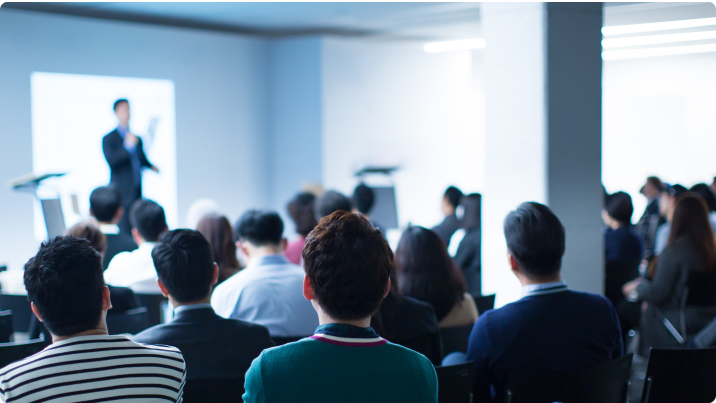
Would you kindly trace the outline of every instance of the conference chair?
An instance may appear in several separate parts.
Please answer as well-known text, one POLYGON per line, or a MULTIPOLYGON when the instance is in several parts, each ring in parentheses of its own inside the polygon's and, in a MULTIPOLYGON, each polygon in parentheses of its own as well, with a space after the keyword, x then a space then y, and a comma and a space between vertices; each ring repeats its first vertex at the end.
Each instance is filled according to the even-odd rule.
POLYGON ((142 306, 147 308, 146 324, 147 328, 160 324, 164 322, 164 317, 162 309, 162 304, 169 300, 161 294, 153 294, 135 293, 141 305, 142 306))
POLYGON ((573 403, 627 403, 633 353, 596 367, 573 371, 554 371, 521 369, 510 372, 506 381, 506 394, 504 401, 508 403, 550 403, 554 402, 573 403))
POLYGON ((652 348, 649 357, 642 399, 642 403, 666 403, 679 402, 700 403, 713 402, 716 398, 716 348, 698 349, 662 349, 652 348))
POLYGON ((473 295, 474 300, 478 310, 478 313, 481 315, 490 310, 494 309, 495 299, 495 294, 490 295, 485 295, 487 296, 479 295, 473 295))
POLYGON ((42 338, 19 342, 0 343, 0 369, 12 363, 23 359, 42 351, 47 345, 47 344, 43 336, 42 338))
POLYGON ((14 331, 19 332, 28 332, 30 324, 30 319, 33 315, 31 310, 30 303, 26 295, 0 294, 0 310, 11 310, 13 313, 12 318, 14 331))
POLYGON ((692 338, 690 340, 689 347, 701 348, 712 347, 716 345, 716 318, 714 318, 709 324, 700 331, 692 338))
POLYGON ((244 378, 240 379, 220 379, 198 380, 187 380, 183 390, 183 403, 205 403, 228 402, 241 402, 244 391, 244 378))
POLYGON ((148 311, 147 307, 140 307, 122 313, 106 316, 106 320, 109 334, 136 334, 148 328, 147 323, 147 319, 148 311))
POLYGON ((475 366, 473 361, 469 361, 461 364, 448 366, 439 366, 435 367, 438 380, 438 403, 473 403, 473 393, 475 378, 475 366))
POLYGON ((453 352, 467 352, 468 342, 469 336, 474 325, 470 324, 471 325, 466 325, 443 328, 440 328, 440 334, 442 342, 442 347, 443 357, 453 352))

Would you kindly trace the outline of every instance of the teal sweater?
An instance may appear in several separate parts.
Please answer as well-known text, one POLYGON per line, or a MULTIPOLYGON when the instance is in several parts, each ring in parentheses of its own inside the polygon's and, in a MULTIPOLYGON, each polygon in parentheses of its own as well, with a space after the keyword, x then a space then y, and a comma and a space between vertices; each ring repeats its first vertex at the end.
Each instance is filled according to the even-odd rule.
POLYGON ((301 402, 336 402, 437 403, 437 377, 431 362, 424 356, 401 346, 390 343, 376 334, 372 328, 361 328, 348 325, 329 324, 318 327, 314 336, 296 342, 265 350, 253 362, 246 375, 244 401, 248 403, 301 402))

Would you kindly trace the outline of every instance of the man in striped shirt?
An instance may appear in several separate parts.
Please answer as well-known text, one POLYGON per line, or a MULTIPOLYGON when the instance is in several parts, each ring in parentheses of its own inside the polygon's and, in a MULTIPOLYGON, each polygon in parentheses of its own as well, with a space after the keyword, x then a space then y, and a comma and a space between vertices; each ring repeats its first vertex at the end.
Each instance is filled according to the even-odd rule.
POLYGON ((174 347, 146 345, 134 342, 124 336, 110 336, 107 331, 106 314, 111 307, 109 290, 104 283, 100 254, 95 251, 87 240, 68 236, 56 238, 42 244, 38 253, 25 264, 24 281, 34 314, 43 322, 52 336, 53 344, 37 354, 9 365, 0 370, 0 398, 7 403, 44 402, 100 402, 131 400, 143 402, 181 402, 186 373, 184 360, 180 351, 174 347))

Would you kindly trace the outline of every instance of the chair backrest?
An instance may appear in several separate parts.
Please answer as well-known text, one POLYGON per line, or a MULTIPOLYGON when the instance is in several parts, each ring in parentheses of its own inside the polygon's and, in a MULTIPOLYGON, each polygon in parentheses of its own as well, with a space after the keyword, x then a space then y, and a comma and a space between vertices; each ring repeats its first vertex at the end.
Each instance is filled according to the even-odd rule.
POLYGON ((510 403, 550 403, 554 402, 575 403, 623 403, 627 401, 629 381, 631 374, 632 354, 619 358, 595 367, 574 371, 558 371, 530 370, 524 369, 512 371, 508 376, 506 383, 506 391, 505 402, 510 403))
POLYGON ((12 363, 23 359, 42 351, 47 345, 46 340, 42 337, 37 339, 20 342, 0 343, 0 369, 12 363))
POLYGON ((442 346, 443 356, 444 356, 453 352, 467 352, 468 340, 471 331, 474 325, 464 325, 454 327, 440 328, 440 332, 442 341, 442 346))
POLYGON ((716 394, 716 348, 696 349, 675 349, 651 349, 648 362, 642 398, 642 403, 679 402, 699 403, 704 402, 713 402, 716 394))
POLYGON ((14 331, 21 332, 28 332, 30 324, 30 319, 33 314, 31 310, 30 303, 26 295, 0 294, 0 310, 12 310, 13 314, 12 316, 14 331))
POLYGON ((495 294, 491 294, 493 295, 488 295, 484 296, 480 295, 473 295, 478 311, 480 315, 494 308, 495 300, 495 294))
POLYGON ((14 329, 12 319, 12 310, 7 310, 5 311, 0 311, 0 343, 6 343, 11 341, 11 338, 14 332, 14 329))
POLYGON ((147 294, 134 292, 142 306, 147 308, 146 326, 151 327, 163 323, 163 319, 162 304, 168 299, 160 294, 147 294))
POLYGON ((688 296, 685 302, 685 305, 690 306, 712 306, 716 305, 716 295, 713 291, 716 286, 716 273, 711 271, 695 271, 689 273, 687 281, 688 296))
POLYGON ((435 332, 436 333, 424 333, 421 335, 408 339, 400 339, 388 340, 391 342, 402 346, 422 354, 430 360, 433 365, 440 365, 443 357, 442 352, 442 348, 439 333, 435 332))
POLYGON ((472 403, 475 378, 475 366, 472 360, 462 364, 447 366, 439 366, 435 367, 438 380, 438 403, 472 403))
POLYGON ((274 342, 276 346, 280 346, 286 344, 297 341, 310 336, 298 336, 282 337, 278 337, 272 336, 271 338, 274 342))
POLYGON ((148 328, 147 323, 147 319, 148 309, 145 307, 140 307, 117 314, 111 315, 107 315, 106 320, 109 334, 136 334, 148 328))
POLYGON ((716 345, 716 317, 711 322, 696 334, 694 336, 691 340, 694 347, 698 348, 702 348, 711 347, 716 345))
POLYGON ((240 379, 221 379, 199 380, 187 380, 184 387, 183 400, 184 403, 204 403, 227 402, 241 402, 244 391, 244 378, 240 379))

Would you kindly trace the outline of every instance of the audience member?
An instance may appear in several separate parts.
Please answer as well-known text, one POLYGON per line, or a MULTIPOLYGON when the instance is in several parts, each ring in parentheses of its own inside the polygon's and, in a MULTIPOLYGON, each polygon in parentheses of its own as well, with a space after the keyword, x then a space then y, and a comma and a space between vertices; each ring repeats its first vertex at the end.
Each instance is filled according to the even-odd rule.
POLYGON ((637 261, 637 265, 643 253, 643 242, 632 226, 631 221, 634 210, 631 197, 626 193, 621 191, 607 196, 602 214, 603 221, 607 227, 604 235, 605 257, 605 262, 614 262, 637 261))
POLYGON ((214 200, 206 198, 202 198, 193 202, 189 208, 186 217, 186 228, 192 229, 196 229, 200 220, 204 217, 211 214, 221 215, 220 208, 218 204, 214 200))
POLYGON ((440 327, 448 327, 472 324, 477 320, 478 312, 473 297, 465 291, 464 279, 447 252, 446 246, 434 232, 421 227, 409 227, 403 234, 399 242, 395 256, 395 268, 397 275, 399 289, 403 294, 431 304, 434 309, 440 327))
POLYGON ((117 253, 133 251, 137 249, 137 245, 132 238, 130 234, 120 231, 118 224, 124 215, 124 209, 122 206, 122 197, 120 192, 113 187, 107 186, 95 189, 90 196, 90 213, 99 223, 99 229, 106 235, 107 247, 103 259, 103 270, 107 269, 110 262, 117 253))
POLYGON ((114 401, 134 399, 142 395, 145 402, 181 402, 186 370, 181 352, 174 347, 145 345, 134 342, 125 336, 108 336, 106 321, 107 310, 111 308, 110 293, 103 280, 102 257, 87 240, 65 235, 43 243, 36 255, 25 264, 24 281, 33 312, 51 333, 53 344, 39 353, 0 369, 0 395, 5 402, 78 401, 114 401))
POLYGON ((657 260, 652 280, 639 278, 625 285, 623 289, 625 295, 635 294, 638 300, 647 302, 647 306, 641 317, 640 329, 641 333, 640 354, 646 356, 650 347, 663 347, 676 346, 680 344, 664 323, 664 317, 669 320, 681 337, 697 332, 716 316, 716 271, 716 241, 713 230, 708 219, 708 208, 702 197, 697 194, 688 192, 678 198, 674 207, 669 238, 666 247, 657 260), (681 310, 684 299, 686 303, 683 320, 681 310))
POLYGON ((565 371, 591 367, 621 356, 623 348, 619 324, 615 310, 609 301, 599 295, 570 291, 560 275, 562 257, 565 250, 565 231, 560 221, 546 206, 536 203, 524 203, 505 218, 504 230, 509 255, 508 260, 510 268, 523 286, 523 298, 518 301, 487 312, 480 316, 470 335, 467 358, 476 364, 475 401, 486 402, 504 398, 504 382, 511 371, 518 369, 565 371))
POLYGON ((135 251, 119 253, 113 258, 104 274, 105 281, 109 284, 117 286, 131 287, 135 292, 160 293, 155 281, 157 274, 151 256, 151 251, 160 235, 168 229, 163 208, 153 201, 144 199, 140 199, 133 204, 130 210, 130 220, 132 237, 139 247, 135 251))
POLYGON ((314 210, 315 208, 315 216, 318 221, 323 217, 327 216, 336 211, 340 210, 349 212, 352 211, 352 205, 350 200, 344 195, 336 191, 329 190, 316 200, 314 210))
POLYGON ((375 200, 375 191, 363 183, 360 183, 355 189, 352 197, 353 211, 362 214, 377 228, 384 232, 385 232, 382 226, 378 223, 374 221, 370 214, 373 208, 375 200))
POLYGON ((289 215, 294 222, 298 236, 294 241, 288 243, 284 254, 291 263, 298 265, 302 264, 301 259, 301 255, 303 248, 307 236, 317 223, 314 212, 314 206, 316 198, 312 193, 304 192, 295 196, 289 203, 287 207, 289 215))
POLYGON ((441 209, 445 217, 443 221, 432 229, 442 240, 445 244, 449 248, 450 240, 455 232, 462 227, 462 225, 456 214, 456 210, 464 194, 457 188, 453 186, 449 186, 445 192, 442 199, 441 209))
POLYGON ((210 244, 199 232, 185 229, 164 233, 152 251, 152 257, 157 270, 159 287, 174 307, 174 316, 171 322, 155 326, 132 337, 135 342, 176 346, 182 353, 187 365, 187 380, 233 379, 243 385, 244 375, 255 358, 265 349, 274 345, 266 327, 238 320, 222 318, 216 315, 210 304, 211 292, 218 279, 220 268, 213 260, 210 244))
POLYGON ((700 183, 693 186, 689 191, 700 195, 706 202, 709 213, 709 221, 716 232, 716 197, 709 187, 709 186, 703 183, 700 183))
POLYGON ((714 194, 716 194, 716 177, 714 177, 711 184, 710 183, 709 187, 714 194))
POLYGON ((243 215, 236 224, 237 245, 248 259, 248 266, 217 287, 211 297, 211 303, 217 314, 225 318, 239 319, 266 326, 272 336, 279 337, 304 336, 312 334, 318 324, 318 318, 310 303, 305 300, 302 295, 303 273, 302 268, 289 262, 282 254, 287 242, 282 238, 283 222, 276 212, 250 210, 243 215))
POLYGON ((464 212, 462 223, 465 231, 465 235, 460 243, 454 258, 455 262, 462 271, 467 285, 467 290, 470 294, 477 295, 481 295, 481 195, 476 193, 464 196, 461 200, 464 212))
POLYGON ((678 197, 687 192, 687 189, 677 183, 663 190, 660 199, 659 204, 660 214, 665 218, 665 222, 657 229, 654 253, 655 256, 659 256, 663 251, 668 241, 669 237, 674 208, 678 197))
POLYGON ((242 269, 237 257, 237 248, 235 242, 235 237, 231 225, 225 216, 214 214, 209 214, 201 219, 197 226, 197 231, 201 233, 209 243, 214 262, 218 264, 219 270, 218 285, 230 277, 237 273, 242 269))
POLYGON ((437 402, 437 377, 430 361, 418 353, 391 343, 380 337, 369 326, 372 315, 376 312, 391 287, 392 253, 382 233, 363 216, 345 211, 338 211, 319 221, 317 227, 309 234, 303 253, 306 276, 303 282, 303 293, 317 311, 321 325, 312 337, 264 351, 252 364, 246 376, 245 402, 378 402, 437 402))
POLYGON ((654 254, 655 239, 657 228, 666 221, 659 213, 659 198, 664 186, 659 178, 652 176, 647 178, 645 185, 640 189, 640 193, 644 195, 648 201, 647 206, 642 216, 636 226, 636 230, 644 241, 645 255, 649 260, 654 254))

